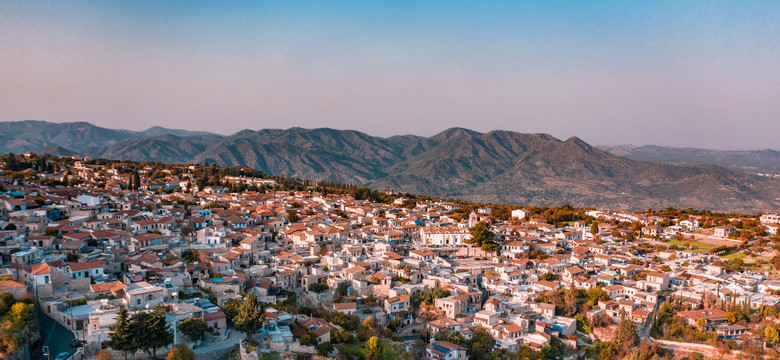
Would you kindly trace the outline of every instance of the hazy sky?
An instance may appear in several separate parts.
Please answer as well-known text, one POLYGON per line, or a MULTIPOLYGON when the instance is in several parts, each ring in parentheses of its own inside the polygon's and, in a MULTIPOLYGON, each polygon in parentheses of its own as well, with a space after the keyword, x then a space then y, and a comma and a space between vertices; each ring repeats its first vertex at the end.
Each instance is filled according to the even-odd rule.
POLYGON ((650 144, 720 148, 780 148, 780 1, 639 1, 592 2, 579 0, 570 2, 542 1, 364 1, 346 2, 324 1, 181 1, 4 1, 0 2, 0 121, 34 119, 58 122, 87 121, 101 126, 139 130, 156 125, 229 134, 247 128, 329 127, 361 130, 373 135, 415 134, 428 136, 457 125, 485 132, 494 129, 549 133, 561 139, 576 135, 593 144, 650 144))

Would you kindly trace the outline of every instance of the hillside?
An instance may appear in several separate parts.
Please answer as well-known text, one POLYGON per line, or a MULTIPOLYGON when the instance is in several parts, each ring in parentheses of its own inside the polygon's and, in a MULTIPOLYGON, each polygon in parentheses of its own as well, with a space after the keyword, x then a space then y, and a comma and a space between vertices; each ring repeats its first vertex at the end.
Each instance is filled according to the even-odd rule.
POLYGON ((127 140, 147 138, 154 136, 167 135, 187 136, 209 134, 205 132, 195 132, 183 130, 155 127, 139 132, 126 130, 110 129, 96 126, 86 122, 60 123, 53 123, 44 121, 28 120, 26 121, 0 122, 0 153, 19 153, 39 151, 44 148, 50 147, 73 152, 78 152, 89 147, 105 147, 127 140))
MULTIPOLYGON (((546 134, 528 134, 506 131, 477 132, 460 128, 452 128, 429 138, 409 135, 383 138, 349 130, 289 128, 285 129, 245 130, 226 137, 211 134, 179 133, 158 135, 160 130, 151 131, 153 137, 144 137, 138 133, 79 125, 94 136, 76 136, 75 146, 56 144, 62 138, 48 132, 33 137, 32 130, 25 131, 28 149, 41 139, 36 151, 43 148, 64 154, 74 151, 93 157, 179 163, 215 162, 222 165, 247 165, 269 174, 280 174, 314 180, 327 180, 365 185, 378 189, 388 189, 444 197, 455 197, 473 201, 541 205, 568 203, 584 207, 595 206, 629 210, 668 207, 690 207, 726 211, 764 211, 780 207, 780 180, 761 177, 712 165, 679 165, 637 161, 596 148, 575 137, 562 141, 546 134)), ((0 138, 17 139, 0 124, 0 138)))
POLYGON ((741 151, 667 147, 651 145, 637 147, 628 145, 620 146, 605 146, 601 148, 615 155, 622 156, 638 161, 657 162, 688 165, 695 164, 711 164, 742 171, 780 174, 780 151, 768 149, 758 150, 747 150, 741 151))

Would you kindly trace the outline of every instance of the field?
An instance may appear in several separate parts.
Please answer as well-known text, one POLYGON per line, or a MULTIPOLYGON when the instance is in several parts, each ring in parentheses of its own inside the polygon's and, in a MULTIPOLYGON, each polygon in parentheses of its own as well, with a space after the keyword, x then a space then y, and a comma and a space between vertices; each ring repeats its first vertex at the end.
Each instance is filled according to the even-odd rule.
POLYGON ((714 244, 705 240, 703 241, 684 241, 675 240, 671 241, 662 243, 669 246, 672 245, 676 245, 682 248, 686 249, 690 249, 696 252, 703 253, 708 253, 710 249, 716 248, 721 245, 714 244))

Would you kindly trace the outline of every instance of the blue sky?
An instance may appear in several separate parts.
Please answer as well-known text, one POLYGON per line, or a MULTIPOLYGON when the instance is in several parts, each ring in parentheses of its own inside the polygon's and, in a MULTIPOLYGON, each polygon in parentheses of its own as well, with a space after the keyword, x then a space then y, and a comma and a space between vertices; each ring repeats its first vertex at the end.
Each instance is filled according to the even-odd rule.
POLYGON ((561 139, 576 135, 593 144, 651 144, 735 149, 780 147, 780 2, 694 1, 555 1, 533 2, 433 1, 343 2, 253 1, 175 2, 91 1, 47 2, 0 2, 0 121, 35 119, 54 121, 88 121, 98 125, 139 130, 156 125, 229 134, 244 129, 307 127, 354 129, 381 136, 404 134, 432 135, 455 125, 482 131, 497 129, 549 133, 561 139))

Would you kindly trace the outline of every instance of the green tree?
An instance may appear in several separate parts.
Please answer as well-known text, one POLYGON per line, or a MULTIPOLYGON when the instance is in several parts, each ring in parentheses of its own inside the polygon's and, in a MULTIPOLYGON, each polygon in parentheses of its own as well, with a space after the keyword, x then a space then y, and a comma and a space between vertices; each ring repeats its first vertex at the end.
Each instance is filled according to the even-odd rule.
POLYGON ((325 283, 313 283, 309 285, 309 291, 316 293, 321 293, 329 289, 329 286, 325 283))
POLYGON ((10 223, 6 225, 4 229, 5 230, 11 231, 12 230, 17 230, 17 226, 15 225, 16 224, 10 223))
POLYGON ((314 346, 318 344, 318 339, 316 335, 313 331, 308 331, 307 333, 301 336, 300 340, 300 344, 303 345, 307 345, 314 346))
POLYGON ((485 251, 487 252, 491 252, 495 251, 498 247, 498 243, 496 243, 492 238, 487 240, 483 241, 481 248, 485 251))
POLYGON ((129 316, 126 308, 123 305, 119 310, 115 323, 109 327, 111 331, 109 335, 109 339, 107 342, 107 346, 115 350, 123 352, 124 358, 127 359, 127 353, 129 352, 133 353, 138 350, 133 340, 133 336, 130 325, 129 316))
POLYGON ((778 333, 778 330, 772 327, 766 327, 764 331, 764 338, 766 342, 770 344, 774 344, 776 348, 780 343, 780 333, 778 333))
POLYGON ((201 319, 193 317, 182 320, 178 325, 178 328, 182 333, 193 341, 201 341, 205 339, 205 335, 209 330, 207 323, 201 319))
POLYGON ((130 323, 132 338, 136 348, 146 352, 152 358, 157 358, 156 354, 157 350, 172 343, 174 337, 168 324, 165 319, 165 307, 160 304, 148 311, 140 311, 131 316, 130 323))
POLYGON ((344 297, 348 295, 349 286, 349 282, 342 282, 337 285, 336 291, 336 295, 339 297, 344 297))
POLYGON ((586 291, 587 298, 586 305, 591 308, 597 305, 599 301, 606 301, 609 297, 608 293, 602 290, 601 286, 591 288, 586 291))
POLYGON ((182 252, 182 258, 185 263, 190 264, 196 262, 199 258, 199 254, 197 249, 187 249, 182 252))
POLYGON ((326 356, 334 350, 334 347, 331 342, 324 342, 315 346, 316 351, 319 355, 326 356))
POLYGON ((486 359, 489 352, 493 350, 493 348, 495 341, 492 336, 488 334, 486 330, 479 328, 474 331, 471 339, 467 342, 470 359, 479 360, 486 359))
POLYGON ((443 330, 438 332, 434 335, 434 339, 438 341, 446 341, 454 344, 461 345, 465 345, 466 341, 463 335, 459 332, 446 330, 443 330))
POLYGON ((296 209, 290 209, 288 212, 288 216, 287 218, 290 224, 291 223, 295 223, 299 221, 300 219, 298 213, 296 209))
POLYGON ((482 246, 483 242, 489 239, 492 240, 494 233, 490 229, 490 227, 488 223, 484 221, 480 221, 473 227, 469 228, 470 238, 465 240, 464 239, 464 243, 470 244, 474 244, 477 246, 482 246))
POLYGON ((418 306, 423 303, 429 305, 433 305, 436 298, 442 298, 450 296, 450 291, 445 289, 438 288, 434 288, 427 291, 419 291, 414 293, 411 298, 411 302, 413 306, 418 306))
POLYGON ((254 293, 250 293, 243 300, 233 321, 237 329, 245 333, 247 341, 254 344, 254 340, 253 336, 256 331, 261 328, 264 320, 264 315, 260 310, 257 298, 254 293))
POLYGON ((542 346, 541 351, 542 355, 547 359, 554 359, 558 358, 561 354, 563 349, 563 344, 557 336, 551 336, 550 341, 542 346))
POLYGON ((494 233, 490 229, 490 225, 484 221, 480 221, 474 226, 469 229, 471 237, 468 239, 464 240, 464 243, 471 244, 481 247, 484 251, 489 252, 495 251, 499 245, 494 240, 494 233))
POLYGON ((590 230, 592 235, 597 235, 599 232, 599 228, 598 223, 594 221, 591 225, 591 229, 590 230))
POLYGON ((383 349, 382 344, 380 339, 375 336, 371 336, 366 343, 366 360, 377 360, 382 359, 383 353, 383 349))
POLYGON ((633 348, 638 338, 636 331, 636 327, 634 323, 631 319, 626 317, 625 313, 621 312, 619 325, 617 330, 616 337, 617 345, 626 353, 632 348, 633 348))
POLYGON ((136 190, 136 191, 140 189, 141 183, 140 176, 138 172, 134 172, 132 180, 132 190, 136 190))

